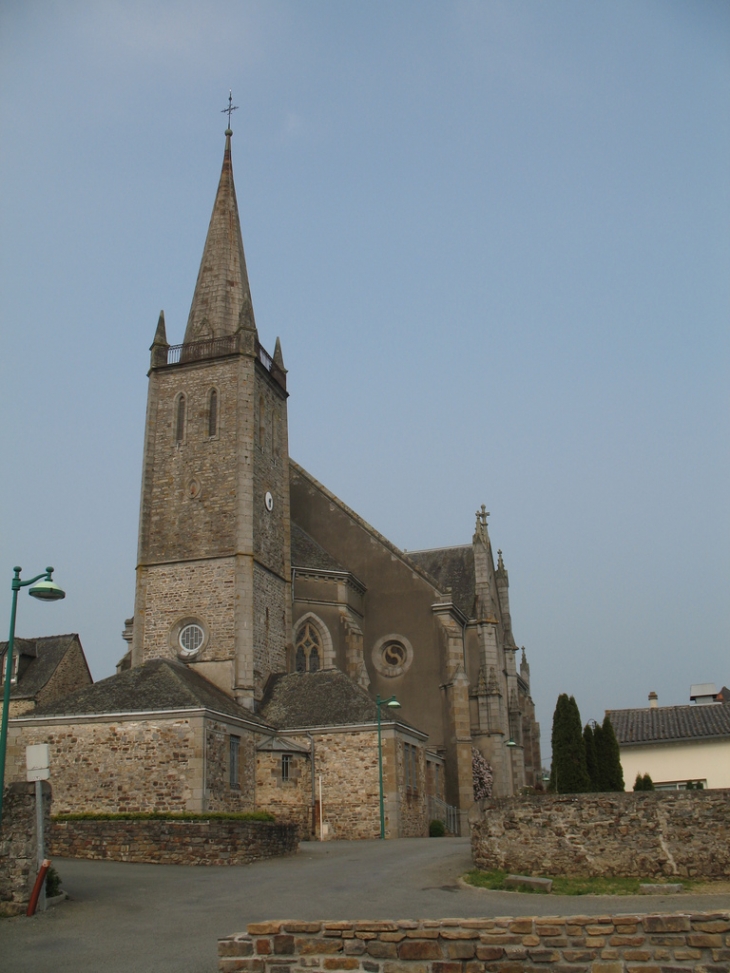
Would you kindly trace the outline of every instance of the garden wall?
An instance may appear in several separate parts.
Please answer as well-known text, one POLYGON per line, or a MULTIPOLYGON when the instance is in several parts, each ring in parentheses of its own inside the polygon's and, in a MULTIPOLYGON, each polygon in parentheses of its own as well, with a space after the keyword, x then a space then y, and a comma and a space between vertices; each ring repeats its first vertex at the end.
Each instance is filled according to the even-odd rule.
POLYGON ((122 820, 57 820, 52 822, 47 841, 49 852, 60 857, 174 864, 209 865, 244 864, 255 860, 292 854, 297 851, 298 837, 296 825, 257 821, 212 818, 203 820, 122 820))
MULTIPOLYGON (((0 915, 15 915, 26 912, 37 873, 37 849, 35 783, 17 782, 9 785, 4 791, 2 827, 0 833, 0 915)), ((42 782, 44 812, 44 832, 48 830, 50 821, 51 789, 47 782, 42 782)))
POLYGON ((331 971, 357 971, 361 973, 517 973, 530 969, 565 973, 645 973, 705 971, 728 973, 730 960, 730 913, 719 914, 526 918, 324 922, 281 921, 249 924, 247 933, 230 936, 218 942, 219 972, 247 971, 253 973, 327 973, 331 971))
POLYGON ((694 791, 551 795, 493 801, 485 806, 481 819, 472 823, 472 849, 475 866, 485 869, 503 869, 518 874, 660 877, 665 876, 730 877, 730 790, 694 791))

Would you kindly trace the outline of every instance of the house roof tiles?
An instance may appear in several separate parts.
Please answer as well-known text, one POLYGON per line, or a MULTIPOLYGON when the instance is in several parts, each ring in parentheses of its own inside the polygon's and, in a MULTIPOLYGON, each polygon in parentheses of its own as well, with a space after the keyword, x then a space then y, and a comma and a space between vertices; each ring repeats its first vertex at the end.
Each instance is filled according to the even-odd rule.
POLYGON ((616 710, 607 711, 619 744, 625 746, 655 743, 703 740, 721 737, 730 737, 730 706, 708 704, 616 710))

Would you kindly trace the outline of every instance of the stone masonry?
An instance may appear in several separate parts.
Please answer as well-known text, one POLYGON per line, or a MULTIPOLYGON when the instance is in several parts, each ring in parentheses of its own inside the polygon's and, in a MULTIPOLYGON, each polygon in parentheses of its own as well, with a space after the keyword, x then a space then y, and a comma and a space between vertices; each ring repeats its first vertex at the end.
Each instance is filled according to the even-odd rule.
POLYGON ((723 877, 730 876, 730 790, 559 795, 494 801, 485 806, 482 819, 472 823, 472 849, 475 866, 486 869, 505 869, 514 873, 532 875, 618 875, 644 877, 680 876, 723 877))
MULTIPOLYGON (((0 916, 16 915, 26 911, 36 876, 37 857, 35 783, 17 782, 6 788, 4 795, 2 830, 0 834, 0 916)), ((47 782, 43 782, 42 789, 44 804, 44 833, 48 835, 50 823, 51 789, 47 782)))
POLYGON ((727 973, 730 968, 730 912, 707 914, 588 916, 571 917, 319 922, 278 921, 249 924, 247 932, 218 940, 219 973, 328 973, 332 971, 360 971, 364 973, 520 973, 527 970, 551 970, 561 973, 685 973, 695 970, 727 973))
POLYGON ((84 859, 195 865, 239 865, 262 859, 296 853, 298 844, 297 829, 292 825, 239 819, 212 818, 205 820, 160 819, 136 820, 54 820, 48 835, 48 848, 56 856, 84 859))

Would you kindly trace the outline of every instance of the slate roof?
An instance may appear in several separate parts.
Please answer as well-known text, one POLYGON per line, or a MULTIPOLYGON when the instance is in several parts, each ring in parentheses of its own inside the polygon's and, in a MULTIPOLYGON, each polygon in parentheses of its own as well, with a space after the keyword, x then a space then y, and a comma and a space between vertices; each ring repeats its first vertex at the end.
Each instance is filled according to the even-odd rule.
POLYGON ((474 615, 475 591, 475 573, 473 549, 472 545, 460 546, 412 552, 407 552, 408 557, 436 580, 441 590, 451 586, 453 601, 468 618, 474 615))
MULTIPOLYGON (((10 695, 11 699, 34 698, 46 685, 67 652, 78 639, 78 634, 68 634, 30 639, 15 638, 13 652, 32 657, 25 668, 21 668, 17 684, 11 686, 10 695)), ((0 653, 4 675, 5 655, 8 643, 0 641, 0 653)))
POLYGON ((170 660, 156 659, 107 678, 36 709, 32 717, 49 716, 98 715, 109 713, 159 711, 203 708, 265 726, 266 722, 259 716, 244 708, 210 681, 181 663, 170 660))
MULTIPOLYGON (((274 675, 269 679, 259 712, 268 722, 280 729, 377 723, 377 707, 375 701, 343 672, 333 668, 311 673, 295 673, 274 675)), ((398 711, 389 711, 384 706, 381 711, 381 719, 385 722, 397 722, 408 725, 400 716, 398 711)))
POLYGON ((299 526, 291 522, 291 563, 294 568, 306 568, 333 571, 345 571, 346 569, 299 526))
POLYGON ((730 737, 730 706, 715 704, 689 705, 607 711, 620 746, 670 742, 680 742, 730 737))

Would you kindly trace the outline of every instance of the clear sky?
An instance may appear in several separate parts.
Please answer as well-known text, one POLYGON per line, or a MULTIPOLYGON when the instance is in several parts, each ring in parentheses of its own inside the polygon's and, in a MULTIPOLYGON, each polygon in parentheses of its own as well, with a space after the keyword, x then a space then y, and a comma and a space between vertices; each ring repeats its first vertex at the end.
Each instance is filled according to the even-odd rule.
POLYGON ((96 679, 111 674, 125 647, 120 634, 133 597, 148 351, 162 307, 171 343, 182 339, 222 160, 228 91, 234 89, 234 167, 252 295, 261 342, 272 352, 278 334, 289 371, 290 454, 397 545, 411 550, 470 542, 477 506, 488 505, 493 546, 505 552, 516 640, 526 645, 546 752, 557 694, 575 694, 584 722, 610 708, 642 706, 653 689, 662 704, 687 703, 691 682, 730 683, 729 338, 730 281, 730 5, 723 0, 400 2, 5 0, 0 7, 0 457, 0 629, 8 625, 12 565, 23 565, 25 576, 53 563, 67 601, 45 605, 21 596, 19 635, 78 631, 96 679))

